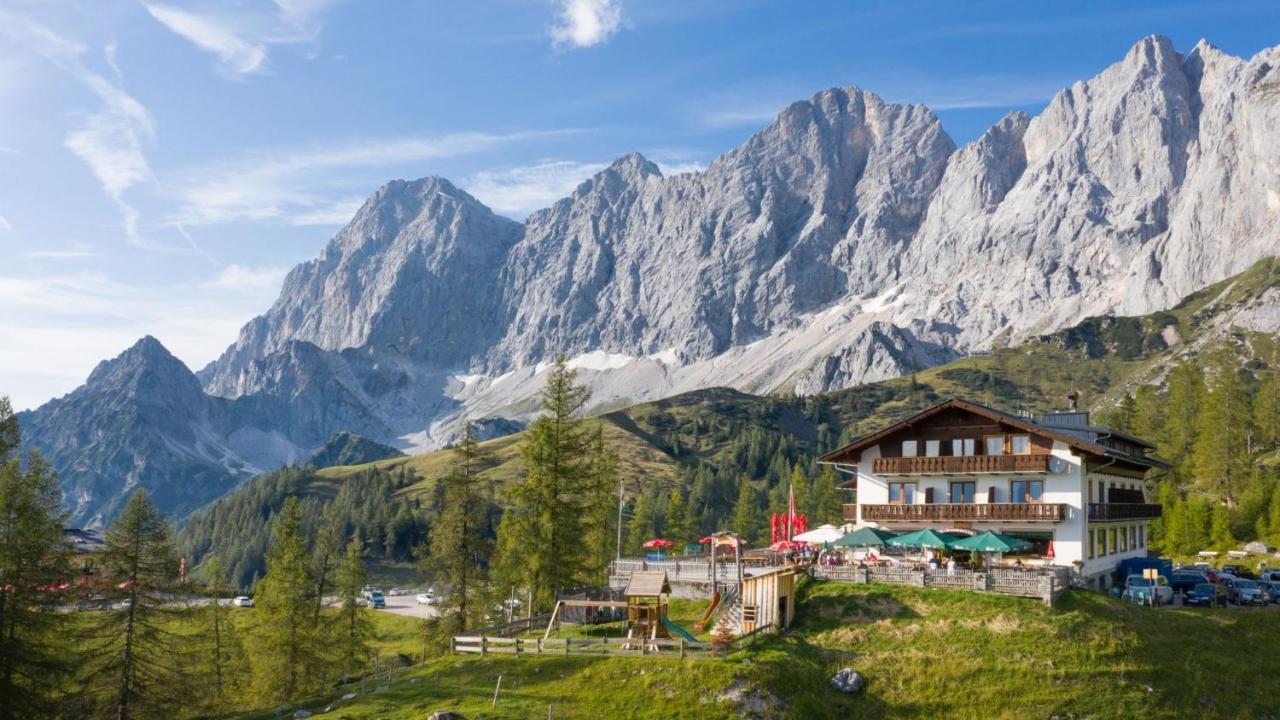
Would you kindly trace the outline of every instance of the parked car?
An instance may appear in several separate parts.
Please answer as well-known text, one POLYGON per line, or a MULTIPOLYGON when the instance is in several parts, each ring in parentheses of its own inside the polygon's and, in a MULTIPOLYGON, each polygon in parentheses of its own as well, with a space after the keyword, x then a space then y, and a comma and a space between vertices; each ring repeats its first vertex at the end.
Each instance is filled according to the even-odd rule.
POLYGON ((1257 581, 1267 595, 1269 603, 1280 604, 1280 581, 1261 580, 1263 581, 1257 581))
POLYGON ((1229 601, 1238 605, 1252 604, 1257 605, 1266 604, 1267 598, 1262 589, 1254 580, 1232 577, 1227 583, 1229 601))
POLYGON ((1188 568, 1184 568, 1203 573, 1210 583, 1215 583, 1219 581, 1220 572, 1207 563, 1197 562, 1188 568))
POLYGON ((1127 577, 1122 598, 1136 602, 1167 604, 1173 603, 1173 590, 1169 583, 1168 577, 1160 576, 1155 580, 1148 579, 1136 574, 1127 577))
POLYGON ((1170 586, 1175 593, 1187 593, 1197 585, 1205 583, 1210 583, 1211 581, 1205 574, 1197 570, 1192 570, 1184 568, 1174 572, 1171 576, 1169 582, 1170 586))
POLYGON ((406 594, 404 590, 398 587, 392 587, 387 594, 389 596, 402 596, 406 594))
POLYGON ((1213 583, 1199 583, 1187 593, 1184 600, 1185 604, 1190 606, 1221 607, 1227 603, 1227 592, 1224 585, 1213 583))
POLYGON ((386 607, 385 599, 380 590, 375 589, 365 591, 362 595, 363 605, 376 609, 381 609, 386 607))
POLYGON ((238 596, 233 599, 231 604, 236 607, 253 607, 254 605, 252 598, 245 596, 238 596))
POLYGON ((1259 580, 1271 582, 1280 582, 1280 570, 1265 570, 1259 573, 1259 580))
POLYGON ((1222 572, 1244 579, 1256 579, 1255 574, 1247 568, 1241 565, 1235 564, 1229 564, 1222 567, 1222 572))

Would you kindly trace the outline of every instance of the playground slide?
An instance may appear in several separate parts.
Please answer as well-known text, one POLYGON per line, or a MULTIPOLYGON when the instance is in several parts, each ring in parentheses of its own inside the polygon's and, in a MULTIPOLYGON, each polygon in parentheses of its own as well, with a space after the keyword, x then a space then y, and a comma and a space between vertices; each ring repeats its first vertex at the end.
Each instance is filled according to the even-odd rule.
POLYGON ((689 642, 697 642, 696 638, 686 630, 678 625, 671 621, 664 615, 662 619, 663 624, 672 632, 682 637, 689 642))
POLYGON ((710 605, 703 617, 695 623, 695 630, 699 632, 705 630, 706 626, 718 607, 721 600, 721 595, 718 590, 713 593, 710 605))

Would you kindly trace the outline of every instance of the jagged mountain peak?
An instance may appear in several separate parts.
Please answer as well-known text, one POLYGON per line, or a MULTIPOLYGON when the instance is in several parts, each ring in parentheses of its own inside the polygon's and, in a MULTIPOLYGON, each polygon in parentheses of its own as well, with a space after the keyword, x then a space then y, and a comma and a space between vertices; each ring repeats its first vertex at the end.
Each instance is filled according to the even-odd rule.
MULTIPOLYGON (((189 391, 193 389, 200 394, 200 384, 196 377, 184 363, 169 352, 161 342, 148 334, 114 358, 100 362, 91 373, 86 382, 88 388, 99 388, 128 382, 137 385, 145 374, 152 385, 157 377, 168 383, 177 383, 189 391)), ((150 387, 144 382, 138 389, 144 391, 158 387, 150 387)))

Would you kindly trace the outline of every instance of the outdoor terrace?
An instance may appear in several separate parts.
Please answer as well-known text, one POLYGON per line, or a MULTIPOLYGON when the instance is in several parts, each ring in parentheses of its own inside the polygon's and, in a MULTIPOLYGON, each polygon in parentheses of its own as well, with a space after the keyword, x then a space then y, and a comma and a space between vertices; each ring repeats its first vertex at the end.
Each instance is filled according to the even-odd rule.
POLYGON ((1088 506, 1089 520, 1093 522, 1104 521, 1146 519, 1160 518, 1162 510, 1160 504, 1140 503, 1090 503, 1088 506))

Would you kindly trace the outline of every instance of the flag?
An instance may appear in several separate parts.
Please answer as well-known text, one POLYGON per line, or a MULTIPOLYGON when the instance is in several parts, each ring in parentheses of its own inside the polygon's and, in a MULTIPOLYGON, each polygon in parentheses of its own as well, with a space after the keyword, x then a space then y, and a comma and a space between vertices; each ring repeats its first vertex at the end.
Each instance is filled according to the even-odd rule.
POLYGON ((795 532, 796 506, 795 508, 794 488, 793 484, 789 483, 789 493, 787 515, 786 519, 787 523, 787 534, 786 539, 789 541, 793 539, 795 532))

